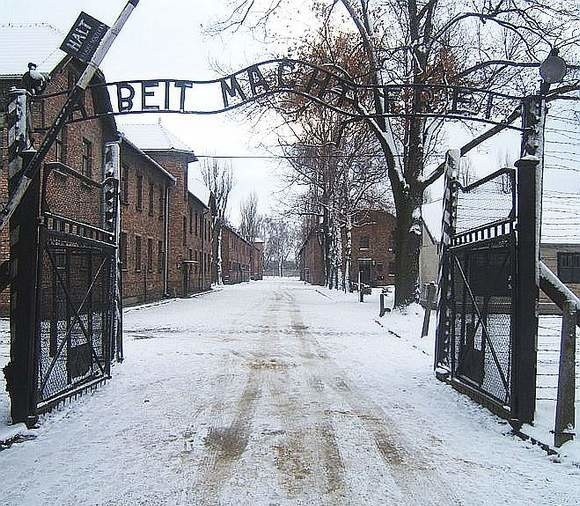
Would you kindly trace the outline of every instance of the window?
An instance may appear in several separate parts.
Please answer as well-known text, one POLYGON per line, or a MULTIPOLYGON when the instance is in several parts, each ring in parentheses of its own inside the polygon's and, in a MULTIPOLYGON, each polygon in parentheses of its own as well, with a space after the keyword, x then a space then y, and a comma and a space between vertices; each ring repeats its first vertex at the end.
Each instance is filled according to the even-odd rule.
POLYGON ((140 272, 142 267, 141 244, 141 237, 137 235, 135 238, 135 270, 136 272, 140 272))
POLYGON ((149 216, 153 216, 154 212, 154 185, 152 181, 149 181, 149 199, 148 212, 149 216))
POLYGON ((561 253, 557 253, 558 276, 563 283, 580 283, 580 253, 561 253))
POLYGON ((182 219, 182 223, 183 245, 186 245, 187 225, 187 221, 185 216, 183 216, 182 219))
POLYGON ((199 235, 198 218, 198 214, 196 211, 195 216, 195 236, 197 236, 199 235))
POLYGON ((152 273, 153 269, 153 239, 149 238, 147 240, 147 271, 152 273))
POLYGON ((192 248, 189 248, 188 253, 188 258, 189 260, 193 260, 193 252, 192 248))
POLYGON ((158 201, 159 207, 159 220, 162 220, 164 216, 165 209, 164 202, 165 204, 164 190, 163 185, 160 185, 159 188, 159 203, 158 201))
POLYGON ((93 154, 92 142, 84 138, 83 137, 82 145, 83 143, 82 166, 82 174, 87 177, 92 178, 93 154))
POLYGON ((369 238, 368 236, 364 236, 360 238, 359 247, 361 249, 369 249, 369 238))
POLYGON ((58 134, 55 140, 55 151, 56 161, 64 164, 66 157, 66 131, 67 127, 65 126, 58 134))
POLYGON ((137 196, 136 209, 138 210, 142 210, 143 208, 143 177, 141 174, 137 174, 137 196))
POLYGON ((390 275, 394 275, 396 274, 396 270, 395 263, 396 262, 392 261, 390 262, 389 263, 389 273, 390 275))
POLYGON ((121 265, 122 270, 127 270, 128 267, 127 262, 127 235, 125 232, 121 232, 120 236, 119 245, 119 250, 120 248, 119 254, 121 265))
POLYGON ((190 206, 189 211, 189 233, 192 234, 193 232, 193 210, 190 206))
POLYGON ((121 202, 126 205, 129 201, 129 169, 127 165, 123 165, 121 173, 121 202))
POLYGON ((158 265, 157 268, 159 273, 163 272, 162 271, 163 265, 163 245, 162 241, 158 241, 157 261, 158 265))

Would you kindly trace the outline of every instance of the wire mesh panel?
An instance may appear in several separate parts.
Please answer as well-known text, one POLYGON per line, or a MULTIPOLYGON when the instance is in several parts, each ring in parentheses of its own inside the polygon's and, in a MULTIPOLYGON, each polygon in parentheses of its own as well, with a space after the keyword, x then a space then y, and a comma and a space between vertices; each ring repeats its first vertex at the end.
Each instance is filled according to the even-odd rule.
POLYGON ((501 412, 510 413, 513 396, 513 348, 515 327, 517 267, 515 259, 516 235, 515 172, 511 169, 503 169, 463 188, 456 180, 449 181, 450 208, 450 245, 441 260, 448 266, 447 277, 441 281, 449 287, 441 292, 446 294, 446 311, 439 323, 438 339, 445 339, 437 365, 449 371, 451 379, 488 406, 493 405, 501 412))
POLYGON ((514 172, 510 169, 504 169, 466 187, 457 193, 457 209, 455 227, 455 233, 458 234, 497 222, 513 219, 515 194, 514 181, 514 172))
POLYGON ((480 390, 497 401, 503 406, 509 406, 511 387, 511 357, 514 307, 513 300, 512 273, 513 269, 511 247, 504 239, 498 239, 481 248, 464 248, 451 252, 454 299, 452 303, 453 324, 452 329, 454 375, 480 390))
POLYGON ((114 249, 95 240, 74 236, 54 230, 45 230, 42 235, 39 288, 38 351, 38 410, 42 411, 43 406, 72 392, 84 385, 106 379, 110 375, 111 329, 114 313, 113 281, 111 268, 114 261, 114 249))

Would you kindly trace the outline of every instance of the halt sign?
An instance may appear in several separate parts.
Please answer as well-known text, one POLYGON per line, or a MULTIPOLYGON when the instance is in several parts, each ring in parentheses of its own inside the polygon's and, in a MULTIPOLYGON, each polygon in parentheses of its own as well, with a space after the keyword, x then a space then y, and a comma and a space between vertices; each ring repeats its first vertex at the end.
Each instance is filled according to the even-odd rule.
POLYGON ((66 53, 86 63, 90 61, 100 42, 109 28, 108 26, 84 12, 82 11, 60 47, 66 53))

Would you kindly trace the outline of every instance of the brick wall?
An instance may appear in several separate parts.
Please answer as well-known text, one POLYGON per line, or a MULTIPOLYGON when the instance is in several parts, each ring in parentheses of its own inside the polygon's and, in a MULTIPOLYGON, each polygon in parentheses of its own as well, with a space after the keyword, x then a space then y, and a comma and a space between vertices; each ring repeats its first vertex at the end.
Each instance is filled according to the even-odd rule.
POLYGON ((224 226, 222 230, 222 267, 224 284, 232 284, 249 281, 252 262, 252 255, 255 248, 252 244, 248 242, 228 226, 224 226))
POLYGON ((359 213, 355 219, 352 234, 352 260, 350 276, 352 281, 357 281, 359 268, 368 272, 363 275, 368 275, 368 283, 372 286, 384 286, 394 284, 395 280, 395 251, 394 234, 396 226, 396 221, 394 216, 384 211, 373 210, 359 213))
POLYGON ((161 298, 164 294, 165 251, 167 246, 165 242, 165 201, 167 189, 173 185, 172 181, 160 171, 157 166, 124 141, 121 146, 121 256, 123 264, 123 297, 126 303, 144 302, 161 298))
POLYGON ((251 253, 251 279, 258 280, 263 280, 263 266, 264 242, 254 242, 253 247, 251 253))
POLYGON ((184 240, 183 225, 184 219, 187 224, 188 211, 187 172, 188 163, 191 159, 191 155, 177 152, 167 152, 145 151, 150 156, 175 177, 176 181, 170 191, 170 211, 168 257, 168 295, 176 297, 184 295, 184 260, 187 260, 187 244, 184 240))
POLYGON ((209 208, 202 203, 199 199, 190 193, 188 199, 188 211, 185 222, 186 228, 185 236, 184 253, 185 262, 183 266, 184 286, 184 293, 187 294, 209 289, 211 285, 211 261, 212 253, 211 216, 209 208))

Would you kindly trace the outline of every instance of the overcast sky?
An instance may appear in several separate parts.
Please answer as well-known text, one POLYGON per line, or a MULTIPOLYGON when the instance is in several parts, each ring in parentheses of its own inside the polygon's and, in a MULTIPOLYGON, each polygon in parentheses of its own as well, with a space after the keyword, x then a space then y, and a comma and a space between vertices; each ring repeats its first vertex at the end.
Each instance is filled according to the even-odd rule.
MULTIPOLYGON (((107 80, 162 78, 176 78, 202 80, 218 77, 216 67, 235 70, 271 55, 275 47, 261 44, 245 32, 223 36, 208 36, 205 29, 227 12, 225 2, 181 0, 141 0, 102 64, 107 80)), ((161 121, 193 148, 198 155, 223 155, 262 156, 270 154, 258 145, 275 143, 275 138, 265 139, 252 133, 251 128, 235 114, 225 114, 210 116, 183 116, 166 114, 161 116, 161 121)), ((48 22, 66 34, 80 12, 85 11, 110 26, 125 4, 124 0, 0 0, 0 22, 48 22)), ((261 212, 267 212, 276 199, 276 193, 279 188, 276 175, 279 161, 259 159, 232 159, 231 163, 234 169, 236 183, 231 200, 231 215, 233 222, 237 224, 239 201, 253 189, 257 190, 261 212)), ((156 115, 119 117, 117 121, 120 126, 125 122, 156 122, 156 115)), ((26 71, 26 61, 22 69, 26 71)))
MULTIPOLYGON (((220 36, 208 36, 205 29, 228 11, 226 1, 158 0, 141 0, 104 61, 102 66, 108 81, 123 79, 179 78, 196 80, 211 79, 219 76, 215 69, 236 70, 275 54, 282 44, 261 44, 244 31, 220 36)), ((162 115, 162 121, 200 155, 223 155, 262 156, 270 154, 259 144, 275 145, 275 138, 263 135, 269 128, 262 128, 260 133, 254 132, 234 114, 207 116, 182 115, 162 115)), ((47 22, 66 33, 82 9, 110 26, 125 4, 124 0, 0 0, 0 22, 47 22)), ((552 130, 547 134, 560 143, 549 146, 550 154, 560 158, 547 159, 546 188, 580 193, 580 147, 576 147, 580 134, 578 122, 553 119, 550 124, 552 130), (566 153, 553 153, 554 149, 565 149, 566 153), (566 170, 553 168, 564 165, 566 170)), ((233 222, 237 225, 240 200, 253 189, 257 190, 261 212, 268 212, 278 197, 280 188, 276 174, 282 162, 278 160, 250 159, 232 159, 237 184, 232 194, 231 215, 233 222)), ((495 139, 493 145, 486 146, 477 154, 472 154, 479 175, 490 173, 507 152, 511 158, 517 155, 519 142, 517 135, 512 133, 495 139)), ((294 1, 292 13, 281 13, 280 28, 289 34, 303 31, 310 17, 299 6, 310 2, 294 1)), ((459 147, 473 135, 454 128, 444 147, 459 147)), ((152 114, 144 116, 126 116, 118 118, 119 126, 124 122, 153 122, 158 119, 152 114)), ((572 115, 559 110, 557 116, 572 115)), ((436 187, 432 194, 439 193, 436 187)))

